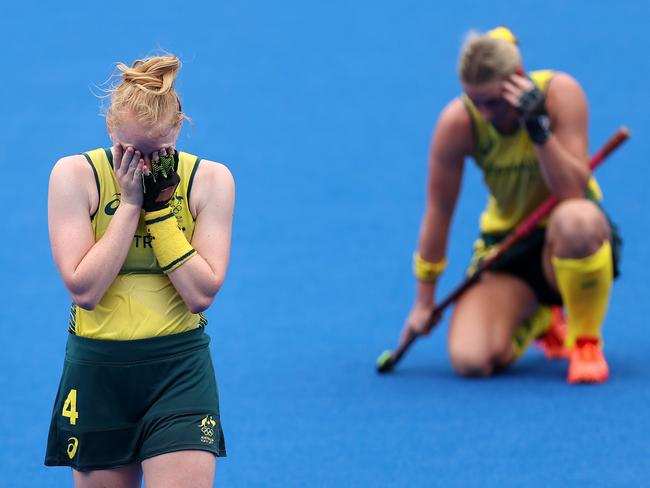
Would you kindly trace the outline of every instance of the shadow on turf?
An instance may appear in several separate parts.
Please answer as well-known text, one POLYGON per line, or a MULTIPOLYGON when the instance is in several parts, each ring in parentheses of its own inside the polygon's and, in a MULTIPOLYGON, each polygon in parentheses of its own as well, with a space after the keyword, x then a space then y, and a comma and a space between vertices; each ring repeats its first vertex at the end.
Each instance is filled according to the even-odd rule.
MULTIPOLYGON (((521 382, 560 384, 565 383, 568 366, 568 360, 547 360, 539 350, 531 348, 524 357, 502 372, 487 378, 461 378, 454 371, 447 356, 442 357, 436 355, 429 360, 422 356, 406 358, 390 373, 376 376, 387 381, 392 377, 403 381, 408 378, 415 379, 421 378, 428 381, 451 382, 459 381, 470 382, 506 382, 515 380, 521 382)), ((613 349, 606 354, 611 373, 609 383, 645 381, 650 374, 650 368, 643 357, 631 357, 622 351, 613 349)))
POLYGON ((567 362, 562 360, 549 361, 540 354, 531 354, 499 373, 487 378, 461 378, 454 372, 449 363, 442 365, 439 360, 432 364, 425 365, 421 363, 410 364, 406 361, 402 363, 392 372, 382 376, 389 378, 420 377, 429 379, 450 380, 456 379, 464 381, 506 381, 512 379, 537 381, 542 380, 562 381, 566 377, 567 362))

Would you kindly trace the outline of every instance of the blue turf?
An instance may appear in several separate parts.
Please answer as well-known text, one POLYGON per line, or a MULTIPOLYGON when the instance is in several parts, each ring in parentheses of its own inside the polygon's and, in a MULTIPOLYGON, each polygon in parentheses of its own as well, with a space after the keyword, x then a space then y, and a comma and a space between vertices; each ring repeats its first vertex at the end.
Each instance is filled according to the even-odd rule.
MULTIPOLYGON (((646 200, 649 129, 646 80, 650 74, 645 29, 650 8, 647 2, 552 1, 358 2, 244 1, 174 3, 161 0, 154 2, 23 4, 2 7, 4 37, 0 161, 5 187, 7 247, 1 258, 4 303, 0 321, 5 328, 0 381, 0 486, 59 487, 70 483, 67 469, 42 467, 49 414, 62 364, 69 300, 50 256, 46 225, 46 187, 50 169, 56 158, 109 143, 90 88, 108 78, 113 61, 129 61, 160 46, 180 55, 185 63, 178 85, 185 109, 195 122, 181 135, 181 148, 229 164, 238 186, 231 266, 227 282, 209 313, 229 457, 218 464, 217 485, 230 487, 351 486, 649 486, 649 345, 645 321, 650 311, 647 274, 650 261, 644 239, 650 223, 646 200), (487 381, 465 381, 453 376, 445 349, 445 325, 429 339, 415 345, 393 376, 377 377, 373 371, 376 355, 394 344, 412 299, 413 280, 408 269, 422 211, 428 140, 438 112, 460 90, 453 71, 460 42, 468 28, 486 29, 502 22, 511 26, 519 36, 527 67, 564 69, 580 79, 590 100, 592 149, 596 149, 621 123, 630 127, 634 137, 598 171, 609 210, 621 226, 625 240, 622 280, 617 283, 605 330, 612 380, 602 387, 567 387, 564 365, 547 363, 534 351, 506 375, 487 381)), ((466 263, 484 196, 479 176, 470 163, 450 242, 450 266, 439 287, 444 293, 458 283, 466 263)))

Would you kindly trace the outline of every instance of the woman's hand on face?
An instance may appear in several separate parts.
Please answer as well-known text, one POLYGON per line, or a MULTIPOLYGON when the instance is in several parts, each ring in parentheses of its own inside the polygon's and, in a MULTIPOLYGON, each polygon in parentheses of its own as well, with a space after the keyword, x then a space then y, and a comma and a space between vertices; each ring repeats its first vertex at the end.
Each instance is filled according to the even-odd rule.
MULTIPOLYGON (((156 151, 151 155, 151 161, 158 161, 161 157, 172 156, 176 153, 174 147, 170 146, 171 147, 163 147, 156 151)), ((172 197, 176 189, 176 185, 168 187, 162 190, 161 191, 156 201, 169 201, 172 197)), ((150 172, 148 167, 143 170, 148 177, 150 172)))
POLYGON ((121 203, 125 203, 140 207, 142 206, 143 198, 142 174, 144 166, 144 160, 140 152, 131 146, 124 148, 119 144, 114 144, 114 170, 119 187, 121 191, 121 203))
POLYGON ((529 79, 518 74, 514 74, 502 83, 503 96, 513 107, 519 110, 520 108, 522 95, 527 92, 535 88, 534 83, 529 79))

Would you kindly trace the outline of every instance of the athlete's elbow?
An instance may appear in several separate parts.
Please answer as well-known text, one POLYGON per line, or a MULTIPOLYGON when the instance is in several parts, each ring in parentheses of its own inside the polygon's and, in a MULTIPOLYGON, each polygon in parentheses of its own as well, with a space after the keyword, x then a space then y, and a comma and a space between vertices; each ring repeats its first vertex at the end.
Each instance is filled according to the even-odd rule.
POLYGON ((194 304, 188 304, 188 308, 191 313, 193 314, 197 314, 201 313, 205 311, 209 308, 209 303, 208 305, 196 303, 192 303, 194 304))
POLYGON ((74 304, 82 309, 90 311, 94 309, 100 301, 102 297, 96 291, 82 283, 75 282, 74 280, 71 280, 65 283, 74 304))
POLYGON ((80 308, 90 311, 94 309, 100 302, 106 290, 96 281, 94 282, 77 274, 71 274, 69 275, 64 275, 64 282, 67 290, 74 304, 80 308))
POLYGON ((201 293, 197 293, 185 302, 189 310, 193 313, 200 313, 208 309, 211 305, 216 295, 219 291, 223 283, 223 279, 214 279, 201 293))
POLYGON ((72 299, 75 304, 79 307, 85 310, 90 311, 94 310, 98 304, 100 300, 99 298, 95 297, 88 293, 84 293, 82 294, 72 294, 72 299))
POLYGON ((208 309, 213 302, 214 296, 200 296, 202 297, 197 297, 190 301, 186 302, 186 304, 190 312, 196 314, 201 313, 208 309))

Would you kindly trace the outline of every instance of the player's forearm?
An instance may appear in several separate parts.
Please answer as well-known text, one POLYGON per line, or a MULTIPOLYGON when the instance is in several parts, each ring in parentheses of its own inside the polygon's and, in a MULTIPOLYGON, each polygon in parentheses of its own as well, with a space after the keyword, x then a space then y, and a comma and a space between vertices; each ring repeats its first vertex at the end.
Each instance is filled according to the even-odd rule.
POLYGON ((198 313, 207 309, 220 289, 225 279, 225 265, 222 270, 213 270, 208 263, 199 253, 195 253, 195 255, 180 266, 172 271, 168 275, 173 285, 189 309, 193 313, 198 313))
POLYGON ((431 203, 427 205, 421 224, 418 248, 418 252, 423 259, 430 262, 438 262, 445 258, 446 252, 448 233, 452 213, 438 205, 431 203))
MULTIPOLYGON (((154 253, 162 271, 167 274, 179 294, 191 312, 198 313, 208 308, 219 289, 224 279, 228 256, 226 255, 222 268, 213 269, 208 261, 200 254, 199 249, 194 248, 178 225, 177 220, 168 206, 161 209, 145 213, 145 222, 148 231, 152 238, 152 245, 154 253)), ((215 246, 218 239, 213 236, 210 240, 210 246, 215 246)), ((229 248, 225 246, 226 253, 229 248)))
POLYGON ((584 196, 585 191, 591 173, 586 163, 566 150, 555 136, 551 136, 545 144, 536 146, 535 149, 543 177, 550 192, 560 200, 571 198, 579 198, 584 196))
MULTIPOLYGON (((429 203, 422 220, 418 248, 418 252, 423 259, 429 262, 439 262, 445 259, 449 227, 452 214, 449 210, 434 203, 429 203)), ((429 283, 421 281, 417 281, 416 290, 416 301, 424 305, 430 305, 434 303, 435 283, 429 283)))
POLYGON ((71 279, 66 282, 67 287, 75 303, 84 309, 91 310, 97 305, 119 272, 125 260, 133 240, 140 216, 140 208, 123 202, 118 208, 110 222, 105 233, 89 250, 78 265, 72 275, 71 279))
POLYGON ((422 305, 429 306, 433 305, 435 302, 435 296, 436 283, 428 283, 420 281, 417 281, 416 288, 416 302, 422 305))

